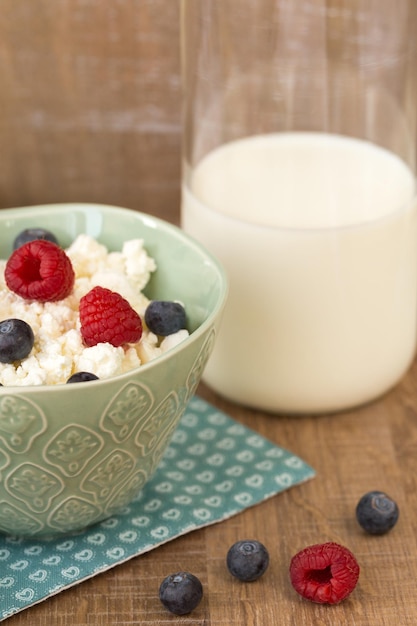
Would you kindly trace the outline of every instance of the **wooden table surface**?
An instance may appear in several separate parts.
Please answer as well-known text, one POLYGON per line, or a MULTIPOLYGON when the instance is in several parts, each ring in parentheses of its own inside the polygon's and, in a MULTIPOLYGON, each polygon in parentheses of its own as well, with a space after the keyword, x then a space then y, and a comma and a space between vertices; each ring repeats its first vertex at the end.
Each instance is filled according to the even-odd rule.
POLYGON ((302 457, 316 469, 316 477, 244 512, 226 521, 191 533, 57 595, 7 620, 8 626, 87 626, 190 624, 194 626, 325 626, 345 625, 382 626, 417 624, 417 595, 414 588, 417 575, 416 521, 417 517, 417 365, 414 365, 402 382, 383 398, 365 407, 335 415, 297 417, 273 416, 234 405, 216 396, 202 385, 199 394, 241 422, 302 457), (293 590, 288 579, 288 565, 292 555, 308 544, 334 540, 350 548, 360 563, 361 573, 358 585, 350 597, 337 606, 323 606, 304 601, 293 590), (395 528, 387 535, 376 537, 365 534, 356 523, 354 512, 357 501, 362 494, 371 489, 385 489, 400 505, 400 518, 395 528), (191 615, 182 617, 173 616, 163 608, 158 598, 159 584, 165 576, 181 569, 190 570, 202 580, 205 593, 201 604, 191 615), (240 583, 229 575, 225 566, 225 555, 230 545, 241 538, 256 538, 265 543, 270 552, 271 562, 265 576, 253 583, 240 583))
MULTIPOLYGON (((88 626, 189 624, 195 626, 417 625, 417 545, 417 364, 401 383, 387 395, 369 406, 337 415, 310 417, 277 417, 232 405, 202 386, 199 394, 238 420, 305 459, 316 469, 317 477, 220 524, 196 531, 68 590, 6 620, 7 626, 88 626), (294 593, 287 578, 290 556, 308 544, 331 540, 345 544, 356 554, 362 569, 359 584, 350 598, 339 606, 325 607, 303 601, 294 593), (200 607, 189 617, 177 618, 164 610, 158 599, 158 586, 165 575, 183 568, 192 570, 202 581, 206 592, 200 607), (398 526, 384 537, 369 537, 360 530, 353 515, 358 498, 370 489, 384 489, 397 500, 401 511, 398 526), (225 569, 225 553, 234 540, 256 537, 268 546, 272 562, 266 575, 255 583, 243 585, 232 579, 225 569)), ((180 149, 179 9, 177 0, 35 0, 2 0, 0 19, 0 207, 71 201, 103 202, 143 210, 177 223, 179 208, 180 149)))

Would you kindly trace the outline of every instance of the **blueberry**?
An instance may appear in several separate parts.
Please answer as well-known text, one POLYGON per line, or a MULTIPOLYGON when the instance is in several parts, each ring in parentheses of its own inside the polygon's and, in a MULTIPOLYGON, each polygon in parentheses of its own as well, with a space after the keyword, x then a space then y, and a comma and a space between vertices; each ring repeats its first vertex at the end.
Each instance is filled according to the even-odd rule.
POLYGON ((32 328, 23 320, 11 318, 0 322, 0 362, 5 363, 9 363, 26 358, 32 349, 34 344, 34 334, 32 328))
POLYGON ((166 609, 177 615, 184 615, 190 613, 197 607, 201 600, 203 595, 203 588, 199 578, 188 572, 180 572, 167 576, 162 582, 159 589, 159 598, 166 609))
POLYGON ((145 322, 150 331, 159 336, 166 336, 174 333, 186 327, 186 314, 184 308, 180 303, 171 301, 159 301, 155 300, 150 303, 146 309, 145 314, 145 322))
POLYGON ((93 380, 98 380, 98 377, 94 374, 89 372, 81 371, 77 372, 70 376, 70 378, 66 381, 68 385, 68 383, 87 382, 93 380))
POLYGON ((399 516, 399 509, 396 503, 386 493, 379 491, 370 491, 362 496, 357 505, 356 510, 356 517, 358 522, 363 529, 370 534, 379 535, 384 534, 391 530, 395 525, 399 516))
POLYGON ((54 234, 46 229, 40 228, 29 228, 22 231, 18 234, 14 240, 13 245, 14 250, 27 243, 35 240, 42 239, 50 241, 58 245, 58 241, 54 234))
POLYGON ((262 576, 268 568, 269 562, 269 555, 265 546, 257 540, 243 540, 235 543, 228 551, 226 561, 229 572, 241 581, 250 582, 256 580, 262 576))

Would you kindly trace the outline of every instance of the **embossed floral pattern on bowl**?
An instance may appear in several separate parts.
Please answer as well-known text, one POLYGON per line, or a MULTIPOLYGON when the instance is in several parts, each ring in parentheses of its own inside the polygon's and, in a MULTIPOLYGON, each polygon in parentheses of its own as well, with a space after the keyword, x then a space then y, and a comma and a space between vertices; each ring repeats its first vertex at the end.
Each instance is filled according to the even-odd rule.
POLYGON ((227 290, 225 276, 217 261, 178 228, 142 213, 116 207, 85 204, 62 204, 0 210, 0 254, 4 258, 10 254, 13 237, 27 226, 41 226, 56 233, 63 245, 68 245, 81 231, 90 234, 116 251, 126 239, 142 237, 149 252, 157 261, 158 269, 149 286, 148 297, 181 300, 185 306, 191 333, 190 338, 152 362, 112 379, 65 385, 30 387, 0 387, 0 532, 22 535, 43 536, 74 532, 114 514, 134 498, 154 472, 191 397, 194 393, 212 349, 227 290))

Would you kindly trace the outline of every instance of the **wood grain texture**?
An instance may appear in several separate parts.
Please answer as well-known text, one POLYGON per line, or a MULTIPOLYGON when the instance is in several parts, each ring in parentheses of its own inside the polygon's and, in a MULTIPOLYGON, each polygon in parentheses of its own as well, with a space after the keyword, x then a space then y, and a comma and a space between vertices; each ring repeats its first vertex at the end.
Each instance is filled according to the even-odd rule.
MULTIPOLYGON (((187 624, 191 626, 384 626, 417 624, 417 544, 417 363, 400 384, 379 401, 351 412, 317 417, 276 417, 231 404, 201 385, 201 395, 241 422, 304 458, 316 469, 318 477, 222 523, 189 534, 66 591, 7 620, 8 626, 107 626, 187 624), (290 587, 287 570, 291 556, 307 544, 331 540, 342 542, 356 554, 362 569, 359 585, 352 596, 339 606, 325 607, 302 601, 290 587), (385 537, 366 537, 354 519, 355 504, 364 491, 381 488, 397 499, 401 512, 398 526, 385 537), (204 582, 204 601, 192 615, 179 618, 166 613, 158 599, 159 584, 166 575, 181 568, 190 569, 204 582), (247 586, 232 579, 225 569, 225 553, 234 540, 255 536, 267 545, 271 554, 271 567, 263 578, 247 586)), ((67 201, 86 201, 112 203, 144 210, 176 222, 179 210, 180 106, 177 0, 2 0, 0 15, 0 207, 67 201)))
POLYGON ((179 208, 180 128, 180 98, 178 20, 179 9, 177 0, 116 0, 107 3, 100 0, 3 0, 0 14, 0 207, 30 205, 47 202, 86 201, 121 205, 177 220, 179 208))
POLYGON ((377 402, 350 412, 316 417, 276 417, 234 405, 217 396, 202 384, 199 394, 246 425, 297 454, 313 465, 317 472, 316 478, 279 495, 224 522, 189 534, 87 581, 9 619, 10 626, 68 626, 106 626, 134 624, 157 626, 176 623, 197 626, 252 626, 308 624, 314 626, 354 625, 369 626, 413 625, 417 623, 417 598, 415 592, 417 569, 416 521, 417 517, 417 363, 401 383, 377 402), (302 601, 293 591, 288 580, 288 566, 292 555, 307 544, 332 540, 342 543, 353 551, 361 566, 360 582, 350 598, 338 606, 326 607, 302 601), (166 613, 158 599, 159 584, 166 575, 180 569, 189 569, 199 576, 206 590, 203 602, 192 615, 179 618, 166 613), (369 489, 383 489, 396 498, 401 510, 400 519, 395 529, 385 536, 373 537, 366 535, 355 522, 354 510, 359 497, 369 489), (246 538, 259 538, 268 546, 271 556, 271 565, 265 576, 255 583, 243 584, 231 578, 225 567, 225 556, 228 548, 235 540, 246 538))

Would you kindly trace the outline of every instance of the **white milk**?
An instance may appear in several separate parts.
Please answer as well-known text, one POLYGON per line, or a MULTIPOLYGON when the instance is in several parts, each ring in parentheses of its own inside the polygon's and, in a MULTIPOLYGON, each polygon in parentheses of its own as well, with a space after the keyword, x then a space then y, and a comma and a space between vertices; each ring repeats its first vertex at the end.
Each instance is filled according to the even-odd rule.
POLYGON ((227 144, 206 156, 194 171, 190 187, 183 188, 182 226, 185 230, 201 241, 223 262, 230 278, 230 295, 214 351, 205 372, 204 380, 221 394, 237 402, 277 412, 315 412, 334 411, 369 401, 390 388, 402 377, 413 359, 416 341, 417 234, 414 177, 406 165, 393 154, 364 141, 319 133, 286 133, 252 137, 227 144))

